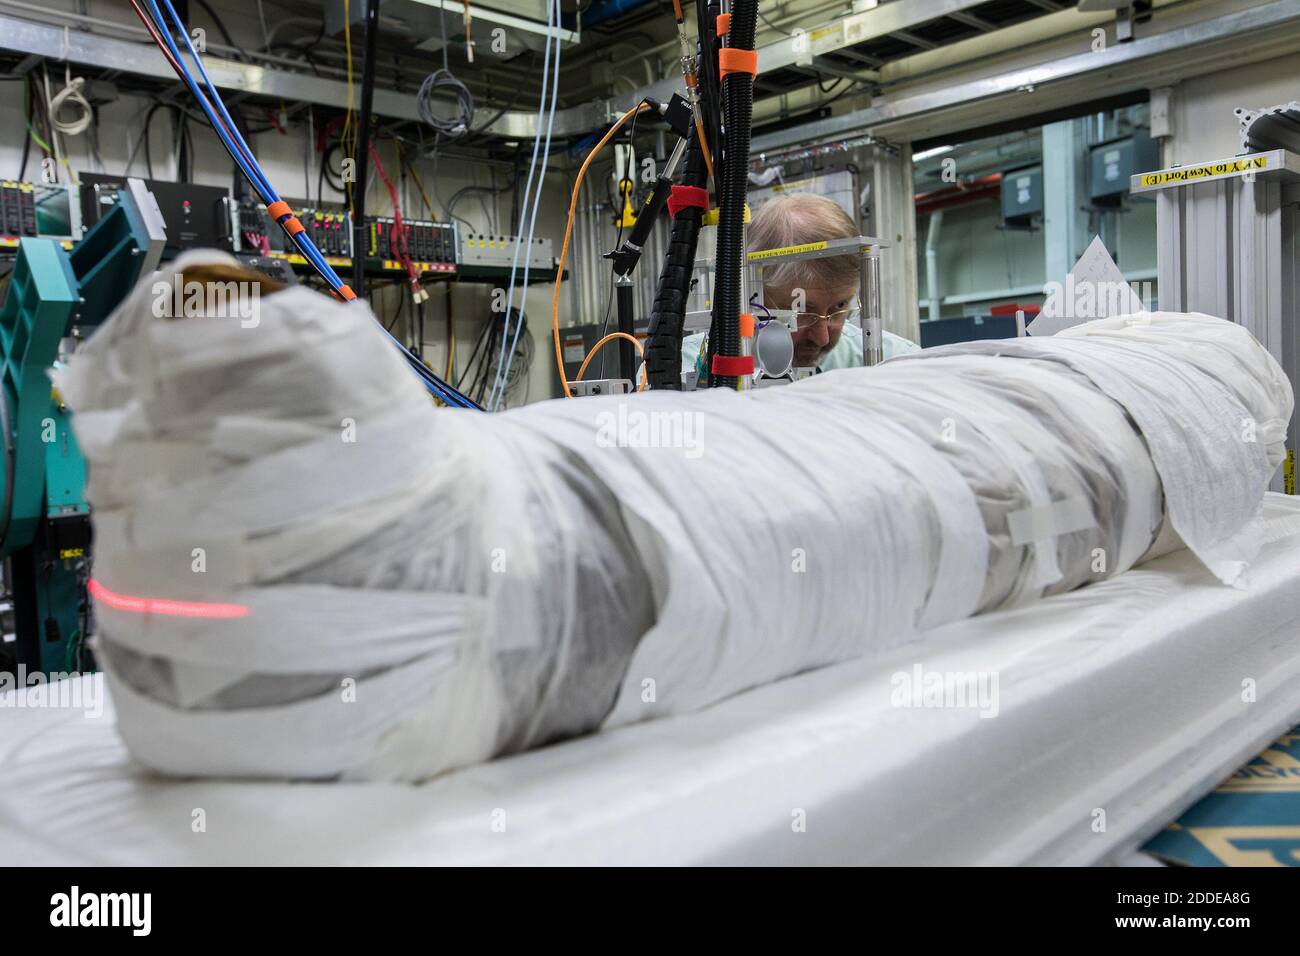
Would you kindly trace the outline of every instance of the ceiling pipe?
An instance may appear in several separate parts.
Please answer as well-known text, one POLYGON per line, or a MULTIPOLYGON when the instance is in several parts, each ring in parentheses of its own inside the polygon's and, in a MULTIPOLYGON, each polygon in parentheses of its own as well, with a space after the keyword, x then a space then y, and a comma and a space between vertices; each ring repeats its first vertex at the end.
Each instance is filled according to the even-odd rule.
POLYGON ((996 173, 946 188, 919 193, 915 197, 917 215, 922 215, 971 203, 982 199, 1000 197, 1002 174, 996 173))
POLYGON ((941 209, 930 214, 928 226, 925 250, 928 300, 928 316, 931 321, 941 318, 941 304, 942 300, 939 287, 937 244, 944 214, 941 209))

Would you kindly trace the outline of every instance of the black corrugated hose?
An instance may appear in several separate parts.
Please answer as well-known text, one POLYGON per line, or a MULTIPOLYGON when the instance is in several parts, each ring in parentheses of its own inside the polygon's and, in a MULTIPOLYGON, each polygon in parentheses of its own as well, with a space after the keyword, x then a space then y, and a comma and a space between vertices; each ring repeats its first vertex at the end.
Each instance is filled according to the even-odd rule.
MULTIPOLYGON (((649 320, 649 336, 645 356, 649 389, 681 390, 681 348, 685 315, 704 210, 697 207, 687 207, 679 210, 672 222, 668 246, 649 320)), ((688 138, 683 185, 704 188, 707 181, 707 171, 696 134, 693 129, 688 138)))
MULTIPOLYGON (((743 217, 747 191, 753 96, 753 76, 743 72, 728 73, 721 83, 723 108, 724 146, 719 192, 719 216, 714 294, 714 311, 710 338, 712 355, 735 356, 740 354, 739 318, 742 306, 741 281, 745 258, 743 217)), ((757 15, 757 0, 736 0, 732 7, 727 47, 743 50, 754 50, 757 15)), ((710 382, 715 387, 736 388, 736 377, 711 375, 710 382)))
POLYGON ((721 148, 721 99, 719 86, 717 57, 718 41, 715 30, 716 18, 720 11, 720 4, 716 2, 708 3, 698 0, 697 5, 698 52, 699 56, 697 77, 703 123, 708 141, 717 153, 721 148))

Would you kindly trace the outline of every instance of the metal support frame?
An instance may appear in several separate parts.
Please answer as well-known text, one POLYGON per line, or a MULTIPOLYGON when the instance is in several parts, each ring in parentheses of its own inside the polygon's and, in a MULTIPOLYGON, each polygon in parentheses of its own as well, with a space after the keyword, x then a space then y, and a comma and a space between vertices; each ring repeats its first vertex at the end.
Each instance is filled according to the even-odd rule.
MULTIPOLYGON (((920 84, 878 97, 871 107, 755 137, 751 148, 754 154, 796 143, 853 135, 870 128, 940 110, 964 110, 976 103, 1055 85, 1068 89, 1070 81, 1089 73, 1113 92, 1116 86, 1136 88, 1152 70, 1134 68, 1138 62, 1188 53, 1182 64, 1161 80, 1166 84, 1204 68, 1206 53, 1193 57, 1193 47, 1239 47, 1250 36, 1255 50, 1280 42, 1300 18, 1300 10, 1292 0, 1276 1, 1144 36, 1097 53, 1057 56, 968 82, 946 81, 940 85, 920 84)), ((786 37, 759 49, 759 74, 784 69, 834 53, 862 60, 850 48, 874 37, 894 34, 938 17, 964 13, 979 6, 984 0, 911 0, 883 4, 873 9, 837 18, 798 37, 786 37)), ((141 56, 139 42, 0 14, 0 47, 40 57, 172 81, 174 75, 161 57, 141 56)), ((209 56, 204 60, 216 86, 232 93, 335 106, 345 101, 346 84, 293 71, 209 56)), ((664 101, 680 85, 676 76, 656 83, 557 111, 553 132, 564 137, 596 129, 647 96, 664 101)), ((498 117, 485 132, 502 137, 531 137, 538 131, 536 111, 510 110, 498 117)), ((385 117, 419 121, 415 96, 381 88, 375 92, 375 112, 385 117)), ((1032 0, 1045 11, 1058 11, 1069 4, 1052 0, 1032 0)), ((501 20, 510 14, 483 12, 481 16, 501 20)), ((51 17, 72 17, 76 23, 79 15, 50 11, 51 17)), ((440 6, 449 0, 420 0, 428 6, 440 6)))
MULTIPOLYGON (((854 53, 852 47, 881 36, 909 37, 908 30, 944 16, 959 16, 982 5, 987 0, 910 0, 906 3, 886 3, 865 11, 836 16, 808 30, 781 37, 757 50, 759 75, 806 66, 810 83, 818 71, 827 75, 847 75, 857 79, 876 79, 869 58, 854 53), (832 53, 865 63, 863 71, 846 70, 825 58, 832 53)), ((140 55, 140 42, 10 15, 0 15, 0 48, 171 81, 173 73, 161 56, 140 55)), ((246 63, 209 55, 204 62, 217 88, 233 93, 334 106, 346 101, 346 83, 258 63, 246 63)), ((598 128, 646 97, 664 101, 681 86, 680 76, 671 75, 662 80, 595 101, 557 110, 552 131, 561 136, 581 134, 598 128)), ((470 5, 474 22, 502 25, 524 45, 535 49, 546 25, 502 4, 503 10, 470 5)), ((403 18, 436 36, 427 22, 448 6, 460 16, 461 0, 402 0, 384 13, 403 18)), ((497 117, 483 132, 509 138, 531 137, 539 131, 536 111, 510 110, 497 117)), ((377 88, 373 107, 377 115, 405 120, 419 121, 415 95, 377 88)), ((85 24, 89 19, 74 13, 50 10, 50 16, 85 24)), ((561 42, 577 43, 580 33, 562 28, 558 32, 561 42)), ((928 44, 913 35, 910 41, 920 50, 928 44)), ((441 45, 439 40, 430 40, 424 48, 441 45)))
MULTIPOLYGON (((12 16, 0 15, 0 49, 14 50, 53 60, 146 76, 165 81, 175 81, 175 75, 162 56, 136 41, 109 37, 82 30, 73 30, 12 16)), ((347 84, 342 81, 206 55, 203 62, 215 86, 223 92, 336 107, 347 100, 347 84)), ((581 134, 604 125, 614 110, 606 101, 580 104, 557 112, 553 132, 557 135, 581 134)), ((415 95, 377 88, 374 93, 374 113, 389 118, 421 122, 415 95)), ((537 131, 537 111, 513 110, 502 114, 491 125, 489 133, 510 137, 532 137, 537 131)), ((576 34, 562 30, 562 38, 576 41, 576 34)))
POLYGON ((765 268, 780 263, 839 256, 858 255, 861 260, 859 272, 859 312, 863 335, 863 363, 868 366, 879 364, 883 359, 880 256, 884 243, 874 237, 857 236, 847 238, 810 243, 778 249, 749 252, 747 272, 753 273, 753 281, 759 292, 759 301, 762 302, 762 276, 765 268))
MULTIPOLYGON (((627 335, 634 335, 634 304, 633 299, 634 283, 629 273, 617 277, 615 283, 617 330, 627 335)), ((635 378, 636 360, 637 356, 633 346, 627 339, 619 340, 616 377, 631 380, 635 378)))
POLYGON ((877 250, 876 254, 863 255, 860 262, 860 284, 859 288, 860 308, 860 318, 863 334, 863 361, 865 366, 873 366, 879 364, 884 360, 882 318, 880 292, 880 257, 877 250))
MULTIPOLYGON (((1297 308, 1300 304, 1300 156, 1277 149, 1198 164, 1187 164, 1133 176, 1130 187, 1134 193, 1154 192, 1157 205, 1158 293, 1161 310, 1203 312, 1241 324, 1251 332, 1281 365, 1295 389, 1300 382, 1300 349, 1297 342, 1297 308)), ((1297 422, 1294 415, 1288 427, 1287 444, 1289 460, 1271 482, 1271 489, 1296 494, 1295 465, 1297 422)))
POLYGON ((1049 124, 1042 128, 1043 231, 1046 276, 1055 280, 1063 280, 1086 248, 1090 238, 1082 208, 1087 205, 1087 141, 1083 127, 1086 120, 1072 119, 1049 124))
POLYGON ((882 304, 882 323, 884 328, 913 342, 919 341, 919 318, 916 219, 912 155, 910 145, 894 151, 872 147, 869 158, 857 161, 868 181, 860 186, 865 196, 861 227, 872 235, 887 237, 891 253, 880 261, 879 292, 882 304))

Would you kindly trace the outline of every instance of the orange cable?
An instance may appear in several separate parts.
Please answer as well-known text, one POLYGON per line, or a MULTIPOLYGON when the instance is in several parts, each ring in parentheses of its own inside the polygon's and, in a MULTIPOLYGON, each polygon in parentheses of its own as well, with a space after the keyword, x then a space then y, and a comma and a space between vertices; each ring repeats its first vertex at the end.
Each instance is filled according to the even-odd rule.
MULTIPOLYGON (((642 343, 634 336, 626 332, 616 331, 606 335, 595 344, 582 363, 574 381, 581 381, 591 360, 604 345, 616 339, 625 339, 631 342, 643 359, 642 366, 644 370, 644 349, 642 343)), ((643 376, 637 391, 643 391, 647 380, 643 376)))
POLYGON ((710 181, 714 181, 716 186, 716 181, 714 175, 714 169, 711 154, 705 134, 700 116, 697 114, 695 118, 695 126, 698 143, 701 149, 710 181))
POLYGON ((557 265, 553 291, 552 312, 552 323, 553 341, 557 368, 565 397, 573 397, 564 368, 563 355, 560 339, 559 318, 559 306, 560 288, 574 224, 581 186, 587 170, 594 159, 626 122, 640 112, 651 108, 647 103, 641 103, 624 113, 605 134, 587 156, 579 170, 572 193, 564 237, 557 265))

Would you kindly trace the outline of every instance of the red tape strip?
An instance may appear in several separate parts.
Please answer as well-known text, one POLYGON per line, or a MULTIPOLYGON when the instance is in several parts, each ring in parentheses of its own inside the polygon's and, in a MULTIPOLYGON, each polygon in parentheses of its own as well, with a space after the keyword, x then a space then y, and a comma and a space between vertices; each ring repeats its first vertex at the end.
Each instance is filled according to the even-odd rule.
POLYGON ((671 216, 675 218, 679 211, 688 208, 699 208, 707 212, 709 205, 708 191, 706 188, 683 185, 673 185, 667 202, 667 206, 671 216))
POLYGON ((714 355, 711 370, 712 374, 724 376, 736 376, 752 374, 754 370, 754 356, 732 356, 714 355))

